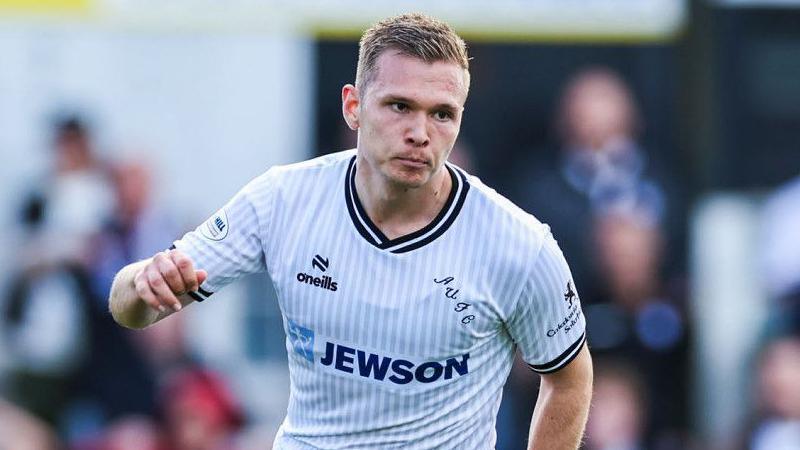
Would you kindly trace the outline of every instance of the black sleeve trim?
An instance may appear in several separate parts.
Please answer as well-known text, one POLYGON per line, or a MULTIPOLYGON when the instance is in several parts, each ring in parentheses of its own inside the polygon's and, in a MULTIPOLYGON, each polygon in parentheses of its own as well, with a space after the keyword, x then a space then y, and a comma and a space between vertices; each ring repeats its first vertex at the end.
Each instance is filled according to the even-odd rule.
MULTIPOLYGON (((187 293, 190 297, 199 302, 203 301, 212 295, 214 293, 206 290, 201 287, 199 287, 196 293, 191 291, 187 293)), ((169 248, 169 250, 173 250, 177 248, 173 243, 169 248)))
POLYGON ((212 293, 214 292, 208 291, 206 290, 201 287, 198 287, 198 292, 207 298, 214 294, 212 293))
POLYGON ((205 301, 206 297, 201 296, 199 293, 191 291, 187 292, 187 293, 190 297, 199 302, 205 301))
POLYGON ((571 362, 579 352, 585 342, 586 336, 584 331, 577 340, 560 355, 553 360, 545 364, 537 365, 529 364, 529 367, 537 373, 552 373, 562 368, 571 362))

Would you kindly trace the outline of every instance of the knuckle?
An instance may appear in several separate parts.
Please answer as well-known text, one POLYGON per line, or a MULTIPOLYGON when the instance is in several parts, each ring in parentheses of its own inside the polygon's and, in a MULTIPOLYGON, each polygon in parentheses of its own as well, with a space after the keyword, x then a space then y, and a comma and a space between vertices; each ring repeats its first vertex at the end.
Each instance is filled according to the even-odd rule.
POLYGON ((163 271, 164 275, 169 278, 178 278, 179 274, 178 269, 174 266, 170 266, 163 271))
POLYGON ((176 262, 177 267, 183 270, 188 269, 190 269, 192 265, 191 261, 186 257, 185 256, 181 256, 181 257, 176 258, 175 262, 176 262))
POLYGON ((151 285, 155 287, 159 287, 163 285, 164 285, 164 281, 162 277, 158 274, 156 273, 152 273, 148 275, 148 280, 151 285))

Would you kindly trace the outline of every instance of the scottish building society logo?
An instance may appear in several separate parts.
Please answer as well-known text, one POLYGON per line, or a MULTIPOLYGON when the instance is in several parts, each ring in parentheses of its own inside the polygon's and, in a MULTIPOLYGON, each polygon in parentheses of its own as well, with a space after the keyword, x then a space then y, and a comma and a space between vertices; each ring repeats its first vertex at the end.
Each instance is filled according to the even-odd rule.
POLYGON ((221 209, 209 218, 204 224, 200 226, 200 230, 203 236, 210 240, 217 241, 221 241, 228 235, 229 225, 227 216, 224 209, 221 209))

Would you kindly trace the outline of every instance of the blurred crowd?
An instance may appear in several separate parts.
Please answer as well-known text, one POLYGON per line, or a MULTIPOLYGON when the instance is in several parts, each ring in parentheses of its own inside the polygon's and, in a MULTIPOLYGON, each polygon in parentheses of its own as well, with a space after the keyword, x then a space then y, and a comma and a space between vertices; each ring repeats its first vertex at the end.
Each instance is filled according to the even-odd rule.
MULTIPOLYGON (((168 213, 153 203, 153 171, 142 158, 106 162, 97 157, 89 125, 78 116, 61 117, 53 126, 51 171, 19 199, 18 224, 23 231, 18 260, 9 288, 0 298, 0 347, 10 355, 0 383, 0 449, 150 450, 214 450, 243 448, 237 438, 250 417, 223 374, 214 372, 195 357, 186 342, 182 313, 142 331, 133 332, 115 325, 107 311, 107 295, 115 273, 127 263, 148 257, 168 246, 182 231, 168 213)), ((500 188, 516 203, 550 225, 571 266, 588 325, 588 340, 595 360, 595 393, 585 441, 586 450, 621 450, 706 448, 692 427, 692 333, 686 265, 674 262, 685 258, 685 200, 680 179, 640 144, 648 122, 640 113, 632 89, 620 75, 602 66, 580 71, 564 83, 560 104, 552 119, 560 143, 557 151, 530 151, 554 157, 510 165, 507 185, 500 188)), ((768 196, 763 214, 761 263, 764 284, 770 290, 770 318, 758 354, 752 355, 752 391, 742 393, 752 406, 749 420, 731 440, 730 447, 761 450, 800 449, 800 232, 800 178, 768 196)), ((537 393, 537 377, 518 359, 507 382, 497 426, 499 450, 523 450, 537 393)), ((461 141, 452 158, 463 166, 472 166, 468 145, 461 141)))
POLYGON ((150 328, 135 332, 116 326, 108 312, 107 297, 114 276, 125 264, 148 257, 170 245, 180 231, 167 213, 154 205, 152 171, 143 158, 108 161, 99 160, 88 124, 79 116, 64 116, 54 122, 52 141, 52 167, 20 200, 19 223, 23 231, 18 253, 18 264, 2 303, 2 343, 9 356, 9 368, 3 373, 0 410, 0 448, 41 450, 67 448, 78 450, 195 450, 232 448, 232 434, 243 425, 244 414, 221 375, 201 366, 186 346, 183 327, 184 317, 179 315, 150 328))
MULTIPOLYGON (((750 366, 751 392, 740 393, 750 407, 749 424, 742 424, 741 432, 722 443, 711 444, 700 439, 694 425, 698 386, 693 385, 693 371, 699 370, 692 354, 693 332, 686 255, 686 210, 690 207, 681 183, 686 177, 672 172, 641 144, 647 121, 640 113, 632 89, 620 75, 605 67, 591 67, 574 74, 566 83, 552 124, 560 145, 553 151, 532 148, 530 161, 514 164, 503 190, 515 202, 550 226, 570 265, 587 320, 587 337, 595 361, 595 391, 584 448, 594 450, 684 449, 689 448, 800 449, 800 400, 798 355, 800 311, 800 178, 767 197, 761 218, 758 256, 762 261, 759 279, 769 292, 770 320, 765 324, 759 354, 747 355, 755 362, 750 366)), ((525 449, 526 427, 536 401, 537 379, 518 357, 506 388, 498 426, 498 449, 525 449)))

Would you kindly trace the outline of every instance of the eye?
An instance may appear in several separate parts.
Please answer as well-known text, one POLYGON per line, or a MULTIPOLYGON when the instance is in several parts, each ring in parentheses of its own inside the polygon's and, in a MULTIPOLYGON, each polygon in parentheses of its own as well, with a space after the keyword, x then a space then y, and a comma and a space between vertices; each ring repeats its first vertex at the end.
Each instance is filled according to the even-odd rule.
POLYGON ((436 111, 434 114, 435 119, 441 121, 447 121, 453 118, 453 114, 447 111, 441 110, 440 111, 436 111))
POLYGON ((409 108, 407 104, 400 102, 393 102, 389 105, 394 111, 399 112, 404 112, 408 111, 409 108))

